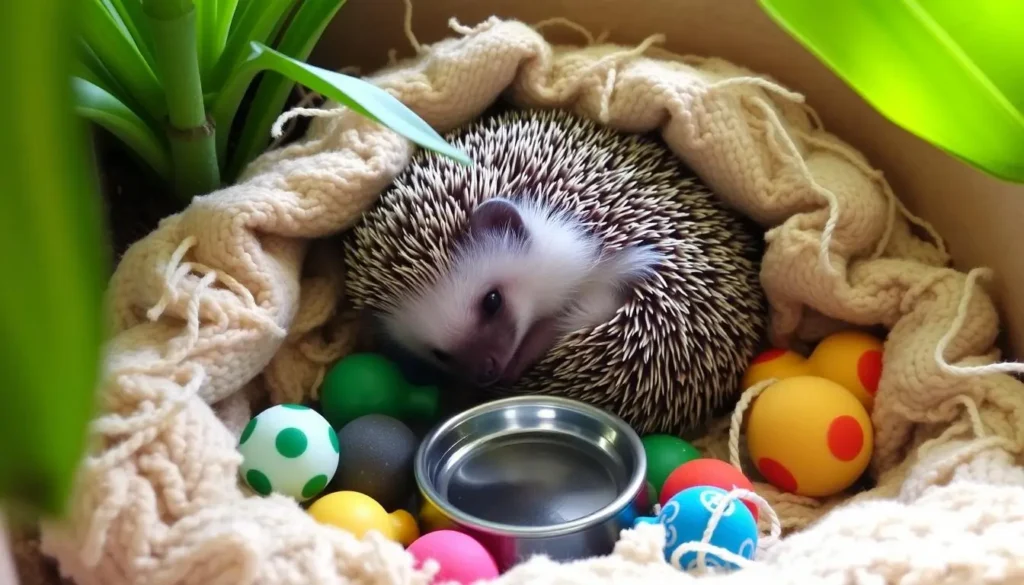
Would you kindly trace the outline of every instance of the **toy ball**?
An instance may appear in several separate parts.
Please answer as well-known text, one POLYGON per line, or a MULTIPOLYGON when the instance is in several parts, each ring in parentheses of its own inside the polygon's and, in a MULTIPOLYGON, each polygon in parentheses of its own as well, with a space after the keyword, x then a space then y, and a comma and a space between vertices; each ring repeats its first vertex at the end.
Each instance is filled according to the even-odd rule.
POLYGON ((424 534, 439 530, 452 529, 456 526, 428 500, 424 500, 420 508, 419 514, 419 518, 424 534))
POLYGON ((644 513, 649 512, 653 505, 658 500, 657 493, 650 481, 646 481, 644 490, 639 493, 636 502, 637 509, 644 513))
POLYGON ((333 485, 342 490, 355 491, 368 495, 390 511, 407 503, 413 491, 413 459, 419 442, 415 434, 401 421, 387 415, 369 414, 351 421, 338 431, 338 437, 341 447, 341 454, 333 485))
POLYGON ((762 381, 774 378, 782 379, 796 376, 812 374, 811 367, 806 358, 793 351, 778 348, 774 348, 765 351, 754 357, 741 382, 742 389, 745 390, 762 381))
POLYGON ((281 404, 267 409, 249 420, 240 437, 238 449, 243 458, 239 473, 250 488, 263 496, 275 492, 287 495, 299 501, 305 501, 321 493, 336 473, 340 449, 337 435, 326 419, 314 410, 300 404, 281 404))
POLYGON ((752 403, 746 432, 749 451, 757 469, 766 480, 783 491, 811 497, 821 497, 838 493, 853 484, 867 468, 873 449, 873 429, 867 411, 854 395, 838 384, 822 377, 802 376, 778 381, 766 389, 752 403))
POLYGON ((418 528, 411 514, 404 510, 398 510, 390 514, 377 502, 365 494, 351 491, 339 491, 325 495, 312 504, 307 511, 318 522, 345 530, 360 538, 370 531, 375 530, 388 539, 405 544, 414 540, 419 536, 418 528))
POLYGON ((642 437, 647 464, 647 479, 656 492, 660 492, 665 481, 671 472, 680 465, 688 461, 699 458, 701 454, 696 448, 689 443, 677 437, 666 434, 653 434, 642 437))
MULTIPOLYGON (((662 489, 659 503, 664 507, 673 496, 689 488, 699 486, 711 486, 721 488, 728 492, 734 489, 744 489, 753 491, 753 486, 749 479, 738 469, 726 461, 710 458, 704 458, 691 461, 680 466, 670 474, 662 489)), ((741 500, 756 521, 759 517, 756 503, 748 500, 741 500)))
POLYGON ((854 394, 870 413, 882 371, 883 342, 873 336, 857 331, 845 331, 828 336, 819 343, 808 360, 813 370, 812 374, 828 379, 842 386, 854 394))
POLYGON ((415 519, 412 514, 403 509, 399 509, 389 514, 393 531, 394 539, 404 546, 408 546, 421 536, 420 531, 415 519))
POLYGON ((370 353, 359 353, 349 355, 334 365, 326 374, 320 389, 322 412, 335 428, 340 428, 359 417, 369 414, 382 414, 403 420, 411 418, 428 420, 434 418, 439 411, 438 390, 433 386, 413 386, 406 381, 397 365, 381 355, 370 353))
POLYGON ((441 568, 434 578, 434 583, 451 582, 468 585, 477 581, 496 578, 500 572, 491 554, 474 538, 464 533, 451 530, 440 530, 423 535, 407 547, 408 552, 416 559, 418 568, 428 559, 433 559, 441 568))
MULTIPOLYGON (((676 493, 662 508, 657 520, 665 527, 666 538, 664 552, 666 561, 673 565, 672 557, 679 546, 692 542, 701 542, 715 510, 724 505, 722 515, 714 528, 708 544, 725 550, 752 561, 757 548, 758 536, 756 521, 747 508, 734 499, 727 499, 727 492, 715 486, 695 486, 676 493)), ((689 551, 679 555, 677 567, 686 571, 698 568, 698 552, 689 551)), ((738 568, 736 564, 709 551, 704 558, 705 567, 738 568)), ((633 526, 650 521, 640 518, 633 526)))

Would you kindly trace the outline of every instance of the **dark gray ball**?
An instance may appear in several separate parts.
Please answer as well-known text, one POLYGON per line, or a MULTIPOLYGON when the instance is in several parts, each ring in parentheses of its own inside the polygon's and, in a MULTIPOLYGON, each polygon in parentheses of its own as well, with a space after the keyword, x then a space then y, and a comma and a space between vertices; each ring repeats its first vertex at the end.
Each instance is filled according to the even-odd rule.
POLYGON ((419 440, 409 427, 393 417, 370 413, 348 423, 338 431, 340 450, 339 465, 331 486, 338 490, 350 490, 370 496, 390 512, 407 504, 414 487, 413 461, 419 440))

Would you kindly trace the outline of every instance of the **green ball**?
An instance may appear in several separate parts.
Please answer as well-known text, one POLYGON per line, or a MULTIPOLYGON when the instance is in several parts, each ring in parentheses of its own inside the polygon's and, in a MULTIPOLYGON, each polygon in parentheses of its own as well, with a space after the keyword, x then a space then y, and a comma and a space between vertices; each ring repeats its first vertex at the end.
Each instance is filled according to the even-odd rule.
POLYGON ((326 375, 320 389, 321 410, 325 418, 336 428, 340 428, 349 422, 366 415, 373 414, 387 415, 401 420, 434 418, 438 411, 438 390, 431 386, 411 386, 405 379, 396 365, 385 357, 372 353, 356 353, 345 357, 332 367, 326 375))
POLYGON ((701 457, 699 450, 689 443, 675 436, 664 434, 655 434, 642 437, 647 463, 647 478, 657 492, 659 493, 669 475, 682 464, 701 457))

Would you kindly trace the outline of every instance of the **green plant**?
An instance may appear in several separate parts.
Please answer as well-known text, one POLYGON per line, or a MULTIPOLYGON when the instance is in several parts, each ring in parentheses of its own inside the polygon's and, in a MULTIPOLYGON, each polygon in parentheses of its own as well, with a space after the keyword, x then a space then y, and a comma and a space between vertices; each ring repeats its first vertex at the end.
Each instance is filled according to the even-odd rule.
POLYGON ((759 0, 765 11, 784 29, 838 75, 884 116, 908 131, 989 174, 1008 181, 1024 183, 1024 2, 1020 0, 989 0, 974 3, 945 0, 885 0, 835 1, 824 11, 819 0, 759 0))
POLYGON ((86 427, 94 412, 94 396, 103 336, 101 298, 107 272, 102 212, 81 120, 75 116, 68 86, 72 60, 75 14, 62 0, 33 0, 6 4, 0 23, 0 51, 11 57, 0 61, 0 83, 7 89, 0 96, 0 193, 0 272, 7 277, 0 291, 0 501, 5 506, 57 515, 64 507, 73 473, 85 447, 86 427))
POLYGON ((398 100, 371 83, 303 63, 345 0, 75 0, 81 8, 74 92, 78 113, 112 132, 183 197, 206 193, 235 178, 243 167, 267 147, 270 131, 296 81, 386 126, 418 144, 469 165, 470 161, 398 100), (239 105, 259 73, 263 73, 246 116, 238 120, 239 105), (239 126, 238 143, 229 149, 228 139, 234 124, 239 126))
POLYGON ((85 449, 88 423, 94 415, 103 331, 102 295, 109 269, 101 202, 83 127, 86 120, 98 123, 122 139, 139 158, 186 196, 214 189, 265 147, 267 131, 282 108, 295 80, 388 126, 416 142, 464 162, 471 162, 390 95, 367 83, 301 63, 342 0, 214 0, 75 0, 33 0, 6 3, 0 26, 0 52, 11 57, 0 61, 0 123, 0 191, 0 272, 8 277, 0 295, 0 503, 8 511, 59 516, 64 510, 74 475, 85 449), (260 71, 269 71, 258 84, 252 107, 241 128, 239 146, 228 152, 225 129, 236 117, 242 97, 260 71), (203 124, 208 116, 218 123, 216 133, 203 124), (259 41, 278 39, 276 51, 259 41))

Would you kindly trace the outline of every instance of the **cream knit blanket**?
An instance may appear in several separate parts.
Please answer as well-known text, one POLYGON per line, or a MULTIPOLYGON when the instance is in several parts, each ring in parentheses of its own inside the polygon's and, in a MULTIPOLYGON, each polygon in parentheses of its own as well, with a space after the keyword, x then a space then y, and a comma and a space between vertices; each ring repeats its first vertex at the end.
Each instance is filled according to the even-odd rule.
MULTIPOLYGON (((635 49, 595 43, 582 48, 552 47, 529 25, 492 18, 471 29, 453 22, 458 37, 419 49, 417 59, 397 64, 374 77, 440 131, 473 119, 504 92, 521 105, 567 108, 629 132, 660 129, 670 146, 732 204, 770 228, 762 277, 771 305, 775 342, 819 335, 832 319, 860 325, 880 324, 890 329, 875 412, 877 488, 845 502, 815 502, 756 486, 791 530, 783 539, 767 539, 753 565, 727 575, 689 576, 665 564, 660 551, 663 532, 656 526, 626 532, 613 555, 561 565, 537 557, 500 577, 501 584, 647 585, 701 581, 715 584, 1024 584, 1024 472, 1015 462, 1024 441, 1024 387, 1007 373, 1016 365, 996 363, 997 312, 976 281, 985 270, 964 274, 946 267, 947 255, 935 235, 916 236, 910 224, 924 224, 908 213, 862 156, 822 129, 800 96, 722 60, 681 57, 651 47, 657 36, 635 49)), ((248 396, 267 391, 274 400, 297 400, 313 392, 325 366, 351 349, 352 328, 338 304, 342 262, 319 240, 350 226, 411 157, 408 142, 347 110, 315 121, 304 140, 260 157, 239 184, 200 198, 128 250, 111 283, 110 300, 116 336, 110 344, 102 390, 103 414, 93 423, 93 450, 81 469, 71 517, 64 524, 44 526, 42 546, 79 585, 227 585, 428 584, 430 577, 397 544, 369 536, 365 541, 317 523, 286 497, 253 498, 238 487, 235 432, 249 415, 248 396)), ((703 445, 724 458, 729 455, 727 421, 703 445)))

